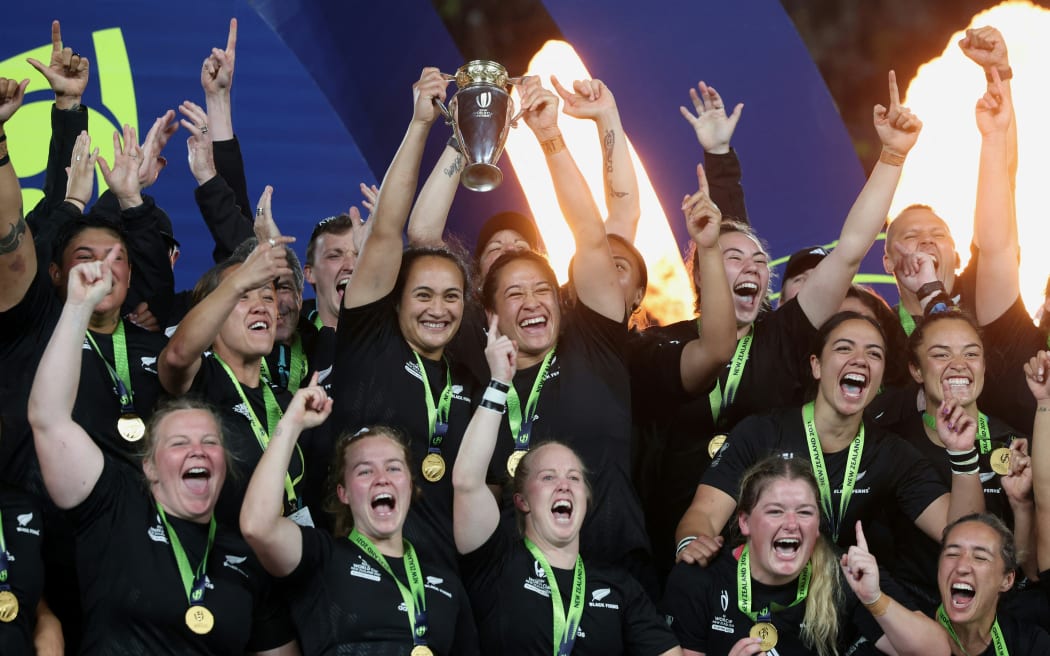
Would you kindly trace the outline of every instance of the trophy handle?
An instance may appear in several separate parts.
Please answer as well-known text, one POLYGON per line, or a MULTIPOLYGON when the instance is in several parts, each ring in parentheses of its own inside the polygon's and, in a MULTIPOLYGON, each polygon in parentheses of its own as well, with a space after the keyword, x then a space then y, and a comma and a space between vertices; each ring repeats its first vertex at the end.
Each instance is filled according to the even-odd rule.
POLYGON ((435 98, 431 99, 440 112, 445 118, 446 124, 451 126, 455 124, 455 120, 451 113, 444 103, 439 99, 439 98, 435 98))

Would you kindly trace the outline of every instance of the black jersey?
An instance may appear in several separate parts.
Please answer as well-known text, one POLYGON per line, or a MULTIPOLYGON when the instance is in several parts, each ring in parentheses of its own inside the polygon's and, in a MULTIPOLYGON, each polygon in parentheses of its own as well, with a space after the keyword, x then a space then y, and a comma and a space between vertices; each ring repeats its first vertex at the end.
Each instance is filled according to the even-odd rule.
POLYGON ((10 622, 0 622, 0 654, 34 654, 33 635, 36 624, 37 606, 43 593, 45 581, 45 569, 43 557, 44 522, 42 509, 29 494, 5 485, 0 485, 0 513, 2 517, 2 529, 9 562, 6 584, 18 600, 19 608, 16 618, 10 622))
POLYGON ((476 384, 466 369, 445 358, 435 361, 415 354, 401 334, 395 308, 396 300, 392 294, 373 303, 341 311, 337 333, 336 363, 333 370, 335 407, 329 422, 335 431, 355 431, 364 426, 385 423, 401 430, 410 438, 413 476, 423 495, 413 502, 404 528, 405 536, 419 552, 453 570, 459 566, 452 531, 452 468, 474 406, 471 400, 476 384), (430 431, 422 374, 426 374, 435 407, 446 384, 449 366, 451 370, 452 391, 447 432, 440 444, 441 454, 446 464, 445 474, 436 482, 425 481, 420 472, 420 466, 430 447, 430 431), (425 371, 420 373, 420 360, 425 371))
MULTIPOLYGON (((866 523, 879 517, 883 509, 892 508, 912 522, 935 500, 949 491, 923 457, 909 443, 865 421, 865 440, 855 487, 844 517, 840 521, 839 546, 847 547, 855 543, 855 533, 852 528, 858 519, 866 523)), ((740 480, 747 469, 767 456, 778 454, 788 454, 808 461, 809 455, 801 409, 792 408, 745 419, 735 428, 703 477, 702 483, 719 489, 734 499, 738 497, 740 480)), ((833 453, 824 453, 824 459, 831 486, 832 506, 838 513, 849 448, 833 453)), ((822 518, 822 532, 830 535, 827 518, 822 518)))
POLYGON ((1048 348, 1047 336, 1035 326, 1019 295, 1012 306, 997 319, 981 329, 986 361, 985 384, 977 404, 989 414, 996 416, 1026 433, 1031 433, 1034 421, 1036 402, 1028 387, 1023 369, 1024 364, 1039 351, 1048 348))
MULTIPOLYGON (((409 618, 400 590, 383 567, 346 538, 336 538, 317 529, 302 528, 302 559, 294 571, 284 580, 304 654, 355 654, 363 656, 408 656, 414 646, 409 618)), ((426 553, 418 552, 425 581, 426 610, 429 628, 427 644, 438 656, 468 656, 478 653, 477 636, 467 596, 460 581, 451 570, 428 562, 426 553)), ((407 585, 403 558, 386 557, 386 561, 403 585, 407 585)))
MULTIPOLYGON (((749 631, 756 622, 739 609, 737 587, 737 570, 739 551, 725 548, 707 568, 683 563, 676 565, 668 579, 666 592, 661 608, 684 649, 713 655, 729 653, 738 641, 749 636, 749 631)), ((801 634, 806 602, 790 607, 798 595, 797 579, 784 585, 766 585, 752 579, 752 610, 765 608, 774 603, 787 608, 773 612, 770 620, 777 630, 776 652, 783 656, 799 656, 817 653, 802 642, 801 634)), ((861 642, 876 643, 884 632, 839 573, 842 597, 837 605, 840 630, 837 648, 839 654, 848 653, 849 646, 861 642)), ((908 608, 913 608, 908 598, 880 569, 880 587, 884 593, 908 608)))
MULTIPOLYGON (((220 362, 211 352, 202 356, 201 365, 193 381, 189 393, 200 397, 217 408, 221 418, 226 447, 229 453, 228 464, 230 468, 215 510, 216 517, 222 524, 232 527, 239 527, 240 510, 251 476, 264 452, 251 427, 249 412, 236 388, 220 362)), ((257 387, 241 386, 255 415, 265 429, 268 422, 262 383, 257 387)), ((290 460, 288 471, 298 496, 302 497, 303 488, 304 462, 297 449, 290 460)), ((270 384, 270 389, 283 412, 292 397, 287 391, 270 384)), ((311 507, 311 514, 320 510, 311 507)), ((314 465, 310 462, 305 467, 314 465)))
MULTIPOLYGON (((482 547, 463 557, 462 570, 475 614, 483 653, 505 656, 548 654, 552 651, 552 612, 551 592, 542 565, 537 562, 521 540, 513 540, 504 532, 497 529, 482 547)), ((594 565, 585 559, 585 604, 572 653, 576 656, 659 655, 678 644, 638 582, 623 569, 594 565)), ((569 606, 574 571, 552 567, 565 608, 569 606)))
MULTIPOLYGON (((295 638, 286 612, 269 598, 270 581, 244 541, 232 531, 219 527, 208 561, 203 603, 215 616, 214 630, 202 637, 190 631, 184 620, 189 605, 173 552, 153 499, 125 468, 115 468, 107 458, 101 476, 86 500, 68 513, 76 527, 76 555, 85 616, 82 654, 238 654, 275 648, 295 638)), ((206 548, 208 525, 183 520, 167 515, 193 567, 200 562, 206 548)))
MULTIPOLYGON (((1038 625, 1022 621, 1011 615, 1000 612, 996 616, 1007 650, 1011 654, 1033 655, 1038 654, 1050 654, 1050 634, 1038 625)), ((997 656, 993 642, 986 649, 975 656, 997 656)))

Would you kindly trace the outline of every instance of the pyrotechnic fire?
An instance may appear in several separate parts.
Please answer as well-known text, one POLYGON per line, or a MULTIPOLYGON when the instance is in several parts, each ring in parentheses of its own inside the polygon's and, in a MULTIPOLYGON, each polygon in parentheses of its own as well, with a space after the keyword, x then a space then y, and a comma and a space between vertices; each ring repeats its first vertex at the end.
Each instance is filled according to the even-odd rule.
MULTIPOLYGON (((647 261, 649 282, 643 309, 663 324, 691 317, 693 293, 678 247, 645 169, 633 147, 628 142, 639 185, 642 214, 635 244, 647 261)), ((523 125, 520 129, 511 131, 507 141, 506 151, 520 181, 547 248, 552 265, 563 282, 568 278, 568 264, 575 250, 572 236, 560 212, 542 151, 532 134, 523 125)), ((606 211, 603 189, 601 147, 593 122, 560 114, 559 123, 565 142, 578 164, 603 215, 606 211)), ((550 75, 554 74, 567 87, 576 79, 590 79, 591 75, 572 46, 562 41, 548 41, 530 62, 528 75, 539 75, 545 87, 550 88, 550 75)))
MULTIPOLYGON (((949 223, 964 265, 969 258, 968 246, 972 233, 980 139, 974 117, 974 106, 987 87, 981 70, 964 56, 956 44, 964 35, 963 29, 951 36, 942 54, 921 67, 908 87, 905 102, 924 122, 923 133, 909 157, 891 211, 892 217, 909 203, 927 203, 949 223)), ((1014 76, 1011 84, 1016 113, 1019 145, 1016 202, 1019 237, 1022 245, 1021 292, 1028 310, 1033 313, 1043 302, 1043 290, 1050 268, 1042 251, 1050 232, 1047 226, 1048 187, 1044 176, 1050 168, 1050 129, 1044 120, 1050 104, 1050 90, 1045 83, 1043 68, 1050 59, 1050 12, 1027 1, 1011 0, 976 15, 967 28, 991 25, 999 29, 1006 40, 1014 76)))

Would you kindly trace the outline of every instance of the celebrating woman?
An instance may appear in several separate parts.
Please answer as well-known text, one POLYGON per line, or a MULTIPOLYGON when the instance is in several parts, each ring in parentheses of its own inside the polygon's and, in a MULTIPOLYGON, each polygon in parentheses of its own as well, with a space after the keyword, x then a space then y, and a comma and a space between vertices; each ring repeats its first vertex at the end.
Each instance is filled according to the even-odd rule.
POLYGON ((746 543, 736 548, 723 550, 709 568, 698 568, 680 562, 671 573, 663 606, 686 655, 723 654, 742 656, 773 651, 784 656, 814 654, 825 656, 846 652, 852 642, 861 641, 857 633, 885 654, 948 654, 947 642, 932 620, 901 605, 891 597, 892 585, 880 580, 880 569, 869 552, 859 520, 856 524, 856 544, 839 559, 820 531, 819 492, 808 461, 771 455, 750 468, 742 479, 737 522, 746 543))
POLYGON ((453 472, 455 545, 463 555, 462 569, 475 611, 483 653, 508 655, 549 653, 580 656, 591 654, 674 655, 682 652, 640 586, 623 568, 601 567, 580 556, 580 531, 592 500, 585 467, 572 449, 556 441, 535 445, 518 460, 513 481, 513 498, 521 540, 513 539, 500 526, 500 508, 485 482, 507 399, 507 388, 516 370, 517 348, 507 337, 498 335, 498 317, 491 319, 486 356, 493 378, 466 432, 453 472))
POLYGON ((29 414, 43 477, 51 499, 68 512, 76 531, 76 552, 85 630, 81 653, 140 653, 207 654, 256 652, 279 649, 281 653, 297 653, 291 629, 266 601, 269 580, 236 532, 216 526, 215 506, 226 477, 227 460, 220 421, 208 407, 194 401, 176 400, 156 410, 147 428, 143 468, 149 485, 147 492, 124 468, 116 466, 71 418, 84 333, 92 312, 113 287, 110 265, 120 252, 114 247, 105 260, 81 264, 71 271, 65 307, 42 359, 30 397, 29 414))

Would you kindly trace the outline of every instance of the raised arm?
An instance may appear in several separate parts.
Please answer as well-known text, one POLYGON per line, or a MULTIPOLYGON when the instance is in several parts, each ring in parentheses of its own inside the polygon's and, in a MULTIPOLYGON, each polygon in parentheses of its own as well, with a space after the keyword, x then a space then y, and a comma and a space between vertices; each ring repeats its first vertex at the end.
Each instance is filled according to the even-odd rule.
POLYGON ((214 141, 224 141, 233 139, 234 135, 232 123, 231 90, 236 57, 237 23, 236 18, 230 18, 228 38, 225 50, 213 47, 210 55, 203 62, 201 73, 201 84, 205 94, 208 128, 214 141))
POLYGON ((37 257, 32 237, 24 218, 20 185, 10 159, 5 125, 21 105, 29 80, 18 81, 0 77, 0 311, 7 311, 18 303, 25 295, 37 271, 37 257))
POLYGON ((1036 520, 1033 493, 1033 476, 1030 457, 1028 453, 1028 439, 1016 438, 1010 442, 1010 460, 1008 473, 1000 478, 1002 489, 1006 495, 1013 517, 1013 529, 1018 561, 1026 575, 1033 580, 1038 579, 1040 570, 1037 563, 1036 520))
POLYGON ((525 122, 533 132, 543 149, 560 208, 574 236, 576 250, 573 267, 573 277, 579 301, 600 314, 616 321, 622 321, 626 311, 623 294, 618 285, 616 266, 609 248, 605 227, 589 189, 574 159, 567 149, 557 124, 558 108, 558 97, 542 87, 538 77, 526 77, 521 88, 521 105, 525 122))
MULTIPOLYGON (((1029 388, 1036 401, 1036 410, 1032 437, 1031 460, 1035 518, 1036 526, 1050 527, 1050 351, 1040 351, 1027 362, 1024 369, 1029 388)), ((1036 530, 1036 558, 1038 570, 1043 571, 1050 569, 1050 530, 1036 530)))
MULTIPOLYGON (((1012 100, 1011 80, 1013 73, 1010 65, 1007 46, 1003 37, 999 30, 990 26, 968 29, 958 44, 965 55, 983 69, 988 86, 988 91, 992 91, 992 87, 997 84, 992 73, 992 68, 998 72, 1000 79, 999 84, 1001 92, 1008 100, 1012 100)), ((1011 122, 1008 134, 1007 145, 1008 150, 1007 155, 1011 186, 1016 187, 1016 177, 1018 160, 1016 118, 1011 111, 1011 122)))
POLYGON ((680 112, 694 130, 697 138, 704 151, 704 161, 712 199, 719 207, 725 217, 749 223, 742 184, 740 162, 735 152, 731 147, 731 139, 742 113, 743 103, 738 103, 731 114, 727 113, 723 99, 714 88, 700 81, 696 89, 690 89, 690 97, 695 110, 695 115, 684 106, 680 106, 680 112))
POLYGON ((112 248, 103 261, 81 263, 70 271, 66 301, 60 317, 38 366, 28 404, 28 418, 32 427, 37 455, 48 494, 59 508, 68 509, 76 506, 87 498, 102 472, 104 460, 102 452, 72 416, 80 375, 84 337, 94 308, 112 289, 111 265, 119 257, 123 257, 122 248, 112 248))
POLYGON ((486 475, 496 444, 499 429, 506 407, 506 390, 512 384, 516 368, 516 346, 508 337, 498 334, 498 316, 491 316, 485 353, 492 379, 466 430, 453 468, 452 479, 454 493, 453 516, 454 537, 457 549, 462 554, 471 553, 484 544, 498 528, 500 513, 496 498, 486 484, 486 475))
POLYGON ((450 209, 459 186, 461 172, 465 164, 465 159, 458 149, 449 144, 445 147, 434 168, 425 182, 413 207, 409 218, 407 232, 409 246, 439 246, 443 244, 443 234, 450 209))
POLYGON ((677 541, 676 560, 706 567, 721 549, 724 541, 721 534, 736 507, 736 500, 716 487, 700 483, 691 503, 678 524, 675 537, 677 541))
POLYGON ((735 349, 737 328, 733 308, 732 294, 726 277, 722 254, 718 241, 721 213, 711 199, 703 166, 697 165, 699 191, 682 199, 687 228, 697 248, 700 276, 703 286, 700 310, 704 327, 698 339, 692 340, 684 347, 680 362, 680 370, 683 387, 688 393, 697 394, 705 391, 724 365, 732 358, 735 349))
POLYGON ((444 100, 448 82, 437 68, 426 67, 413 87, 414 111, 407 132, 381 184, 366 248, 362 252, 344 296, 344 307, 351 308, 362 306, 384 297, 393 290, 400 266, 402 249, 402 236, 415 193, 422 154, 429 131, 439 113, 434 103, 435 98, 444 100))
POLYGON ((553 75, 550 79, 555 90, 564 102, 564 113, 572 117, 593 120, 596 125, 602 149, 604 190, 608 215, 605 222, 607 234, 617 234, 633 244, 641 214, 640 197, 637 180, 617 106, 612 93, 601 80, 575 80, 571 92, 561 85, 553 75))
POLYGON ((241 532, 266 570, 275 577, 283 577, 295 570, 302 558, 302 531, 294 521, 281 515, 285 492, 284 485, 289 462, 300 434, 304 430, 319 426, 331 413, 332 401, 317 381, 316 372, 308 386, 298 390, 284 413, 251 477, 241 508, 240 519, 241 532))
POLYGON ((812 325, 819 326, 837 311, 864 257, 874 242, 885 222, 900 176, 905 157, 917 140, 922 124, 908 109, 901 106, 894 71, 889 72, 890 105, 888 109, 879 104, 874 107, 874 125, 884 148, 879 159, 846 218, 836 247, 817 266, 798 295, 799 303, 812 325))

